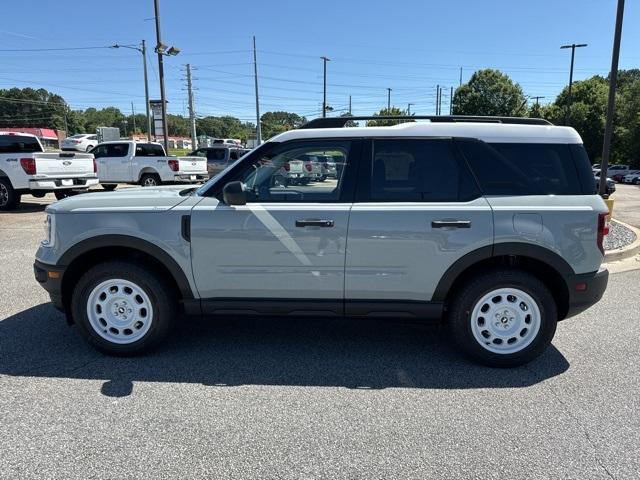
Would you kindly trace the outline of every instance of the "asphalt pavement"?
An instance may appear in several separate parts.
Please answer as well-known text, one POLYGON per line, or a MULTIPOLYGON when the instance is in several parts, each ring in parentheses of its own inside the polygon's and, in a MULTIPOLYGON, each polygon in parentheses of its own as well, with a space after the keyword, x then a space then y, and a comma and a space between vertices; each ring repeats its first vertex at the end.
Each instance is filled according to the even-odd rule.
POLYGON ((33 279, 32 262, 43 228, 43 200, 26 199, 26 206, 19 212, 0 215, 0 478, 238 478, 313 478, 640 479, 640 327, 639 270, 612 275, 604 299, 591 309, 560 324, 552 347, 539 359, 524 367, 507 370, 480 367, 462 358, 448 344, 445 331, 437 327, 369 320, 359 321, 312 319, 184 319, 174 338, 155 353, 137 358, 111 358, 94 352, 49 304, 46 294, 33 279))

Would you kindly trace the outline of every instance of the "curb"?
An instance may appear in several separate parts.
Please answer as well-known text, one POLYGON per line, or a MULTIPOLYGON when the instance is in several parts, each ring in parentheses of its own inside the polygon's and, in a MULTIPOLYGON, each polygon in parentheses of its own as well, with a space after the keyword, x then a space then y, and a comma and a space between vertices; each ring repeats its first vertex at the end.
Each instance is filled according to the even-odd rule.
POLYGON ((640 253, 640 229, 636 228, 617 219, 613 219, 619 224, 633 231, 636 235, 636 240, 631 244, 621 248, 610 250, 605 252, 604 261, 606 263, 625 259, 634 256, 638 253, 640 253))

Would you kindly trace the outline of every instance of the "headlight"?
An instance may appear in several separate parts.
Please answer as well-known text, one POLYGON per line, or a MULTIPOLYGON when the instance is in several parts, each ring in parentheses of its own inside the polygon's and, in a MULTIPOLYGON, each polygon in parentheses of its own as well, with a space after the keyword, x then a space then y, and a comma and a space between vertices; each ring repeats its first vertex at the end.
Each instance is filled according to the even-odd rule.
POLYGON ((53 247, 55 240, 55 216, 51 214, 47 214, 44 224, 45 235, 45 239, 41 242, 44 247, 53 247))

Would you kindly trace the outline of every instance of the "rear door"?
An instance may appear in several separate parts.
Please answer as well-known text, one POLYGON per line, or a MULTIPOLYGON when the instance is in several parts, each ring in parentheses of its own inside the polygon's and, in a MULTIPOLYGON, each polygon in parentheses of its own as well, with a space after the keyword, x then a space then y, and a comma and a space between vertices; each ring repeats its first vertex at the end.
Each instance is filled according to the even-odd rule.
POLYGON ((348 220, 353 198, 354 170, 360 142, 340 139, 336 140, 300 141, 274 145, 248 157, 222 178, 221 183, 240 179, 245 185, 249 199, 245 206, 230 206, 209 197, 203 199, 192 211, 191 226, 192 266, 195 280, 206 311, 211 313, 241 299, 247 309, 267 312, 269 308, 277 308, 305 311, 310 310, 341 314, 343 310, 344 274, 348 220), (307 185, 284 185, 274 180, 286 163, 306 154, 326 152, 339 156, 345 165, 341 177, 330 182, 307 185), (277 299, 287 301, 274 304, 277 299))
POLYGON ((105 167, 107 177, 103 180, 126 182, 132 181, 131 174, 131 156, 134 152, 129 152, 130 147, 130 143, 124 142, 122 143, 112 143, 106 144, 106 157, 102 158, 102 163, 105 167))
POLYGON ((370 142, 360 168, 357 196, 350 215, 345 276, 345 294, 347 315, 364 315, 388 311, 396 301, 402 303, 398 310, 404 311, 410 302, 420 305, 433 300, 437 285, 449 267, 466 254, 484 247, 488 257, 493 239, 493 224, 491 208, 481 194, 463 159, 458 155, 450 139, 377 139, 370 142))

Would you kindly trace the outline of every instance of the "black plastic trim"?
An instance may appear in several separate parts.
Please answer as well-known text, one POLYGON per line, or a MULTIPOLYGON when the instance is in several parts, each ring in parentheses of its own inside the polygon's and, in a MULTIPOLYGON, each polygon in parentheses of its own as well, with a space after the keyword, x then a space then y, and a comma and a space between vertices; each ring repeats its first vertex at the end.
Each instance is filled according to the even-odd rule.
POLYGON ((207 315, 265 315, 286 316, 305 315, 324 316, 328 315, 337 316, 342 316, 344 312, 343 300, 339 299, 282 299, 260 298, 210 298, 201 300, 202 314, 207 315))
POLYGON ((36 260, 33 265, 35 278, 38 282, 49 294, 52 304, 59 310, 64 311, 61 291, 62 279, 64 274, 65 268, 46 264, 36 260), (59 274, 57 278, 50 278, 47 272, 55 272, 59 274))
POLYGON ((331 128, 343 128, 349 121, 378 120, 429 120, 434 123, 454 123, 461 122, 484 123, 520 124, 533 125, 554 125, 547 120, 539 118, 514 117, 496 116, 473 116, 455 115, 433 116, 414 116, 401 115, 397 116, 352 116, 336 117, 316 118, 298 127, 302 129, 331 128))
POLYGON ((606 289, 608 282, 609 273, 607 269, 602 269, 597 272, 585 274, 575 274, 564 277, 568 287, 569 295, 569 306, 567 314, 564 318, 568 318, 577 315, 590 307, 599 301, 602 297, 606 289), (586 290, 578 292, 575 288, 575 285, 580 283, 586 284, 586 290))
POLYGON ((493 254, 493 246, 489 245, 475 250, 464 255, 450 266, 441 278, 435 290, 431 300, 433 302, 444 302, 452 286, 456 280, 466 269, 483 260, 491 258, 493 254))
POLYGON ((345 300, 345 315, 349 317, 405 318, 416 318, 428 320, 437 320, 441 319, 444 307, 443 303, 439 302, 406 301, 390 300, 352 300, 345 300))
POLYGON ((190 299, 194 298, 190 285, 184 272, 173 258, 165 251, 161 248, 149 242, 136 237, 114 234, 112 235, 103 235, 87 239, 76 244, 69 248, 58 261, 57 266, 62 268, 71 264, 74 260, 82 255, 98 248, 111 247, 122 247, 131 248, 149 254, 162 264, 171 274, 176 282, 181 293, 182 299, 190 299))
POLYGON ((188 242, 192 241, 191 240, 191 216, 189 215, 183 215, 181 218, 181 235, 184 240, 188 242))

